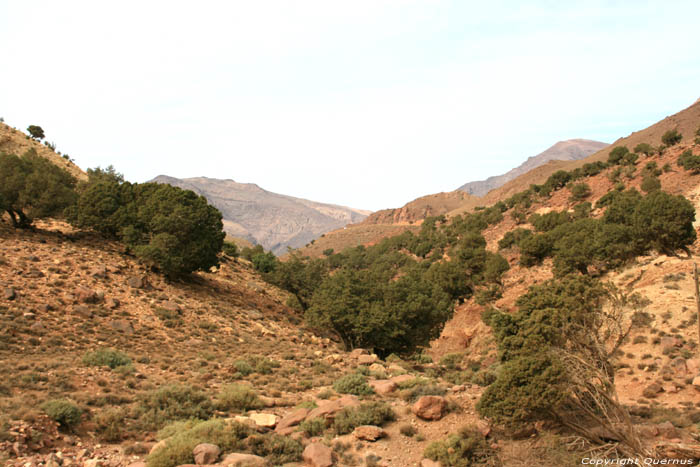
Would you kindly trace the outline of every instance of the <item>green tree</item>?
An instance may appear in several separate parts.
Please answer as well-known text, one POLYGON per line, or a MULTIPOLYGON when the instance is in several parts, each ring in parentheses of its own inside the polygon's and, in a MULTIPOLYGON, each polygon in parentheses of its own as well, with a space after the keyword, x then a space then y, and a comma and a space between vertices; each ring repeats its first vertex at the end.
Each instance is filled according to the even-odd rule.
POLYGON ((672 146, 679 143, 682 139, 682 135, 675 129, 666 131, 663 135, 661 139, 663 144, 667 146, 672 146))
POLYGON ((76 196, 75 189, 76 179, 66 171, 37 155, 34 150, 30 150, 21 157, 5 154, 0 154, 0 207, 8 213, 14 227, 24 228, 29 227, 34 219, 62 215, 64 209, 74 203, 76 196))
POLYGON ((293 294, 296 298, 301 306, 302 310, 305 311, 309 308, 312 297, 317 288, 328 275, 328 266, 326 262, 320 259, 301 258, 298 253, 292 252, 286 260, 278 262, 273 270, 266 275, 265 280, 293 294))
POLYGON ((620 164, 625 156, 629 153, 629 149, 625 146, 617 146, 611 150, 609 154, 608 161, 609 164, 614 165, 620 164))
POLYGON ((265 252, 261 253, 257 253, 252 256, 251 260, 256 271, 263 273, 269 273, 275 270, 278 266, 279 262, 276 257, 272 252, 265 252))
POLYGON ((688 149, 681 154, 678 158, 677 163, 678 165, 686 170, 693 172, 695 174, 700 173, 700 156, 693 155, 692 150, 688 149))
POLYGON ((574 202, 576 201, 580 201, 586 198, 591 195, 591 190, 589 185, 585 183, 575 183, 570 188, 570 201, 574 202))
POLYGON ((691 202, 680 195, 674 196, 659 190, 655 190, 646 195, 637 205, 632 218, 632 222, 638 236, 650 247, 664 253, 672 254, 679 249, 687 252, 687 247, 696 241, 696 233, 693 224, 695 220, 695 210, 691 202))
POLYGON ((654 153, 655 151, 653 147, 650 144, 646 143, 640 143, 634 147, 634 152, 639 154, 643 154, 648 157, 654 153))
POLYGON ((643 178, 641 185, 641 189, 646 193, 657 190, 661 189, 661 183, 658 177, 652 175, 648 175, 643 178))
POLYGON ((37 139, 39 140, 44 138, 45 136, 44 131, 40 126, 34 125, 29 125, 27 129, 27 131, 32 138, 37 139))

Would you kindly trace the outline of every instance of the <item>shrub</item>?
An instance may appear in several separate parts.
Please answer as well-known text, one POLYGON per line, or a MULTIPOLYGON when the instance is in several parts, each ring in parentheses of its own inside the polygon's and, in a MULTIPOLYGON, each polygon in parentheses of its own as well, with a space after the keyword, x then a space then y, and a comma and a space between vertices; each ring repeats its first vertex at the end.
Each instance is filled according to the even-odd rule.
POLYGON ((529 267, 539 263, 546 257, 551 255, 554 247, 554 239, 547 233, 541 233, 543 234, 532 235, 525 238, 519 244, 521 253, 520 262, 524 267, 529 267))
POLYGON ((677 164, 686 170, 691 171, 695 174, 700 173, 700 156, 693 155, 692 151, 690 149, 685 151, 678 157, 677 164))
POLYGON ((263 273, 269 273, 275 270, 278 263, 276 256, 271 252, 264 253, 259 253, 254 255, 251 259, 254 267, 256 271, 263 273))
POLYGON ((518 245, 523 239, 531 235, 532 235, 532 231, 528 229, 522 228, 516 228, 506 233, 500 241, 499 239, 498 246, 499 250, 508 248, 514 245, 518 245))
POLYGON ((124 428, 127 415, 127 411, 122 408, 110 408, 98 413, 95 417, 96 430, 102 440, 113 443, 121 441, 123 439, 125 432, 124 428))
POLYGON ((322 435, 326 428, 326 421, 323 417, 319 417, 303 421, 300 425, 300 430, 308 436, 310 437, 322 435))
POLYGON ((207 419, 213 414, 213 405, 205 393, 190 386, 171 384, 143 394, 138 397, 137 413, 145 429, 159 429, 167 422, 190 419, 207 419))
POLYGON ((682 139, 682 135, 676 129, 672 129, 674 130, 669 130, 665 132, 662 136, 661 140, 664 145, 668 146, 672 146, 679 143, 682 139))
POLYGON ((39 140, 44 138, 45 136, 44 130, 40 126, 36 125, 29 125, 27 129, 27 131, 32 138, 34 139, 38 139, 39 140))
POLYGON ((661 189, 661 183, 658 177, 648 175, 643 178, 641 185, 641 189, 646 193, 661 189))
POLYGON ((695 217, 695 210, 692 204, 681 195, 675 196, 659 190, 650 193, 641 200, 634 211, 633 223, 641 241, 652 248, 664 253, 672 253, 679 249, 684 250, 696 240, 696 234, 693 224, 695 217))
POLYGON ((421 397, 428 395, 441 396, 445 395, 446 391, 443 387, 433 384, 424 383, 422 384, 417 384, 410 388, 403 391, 401 397, 405 400, 409 402, 415 401, 421 397))
POLYGON ((147 467, 173 467, 185 464, 194 464, 193 450, 198 444, 207 443, 215 444, 224 452, 245 450, 246 445, 244 440, 251 434, 251 430, 241 423, 218 420, 211 420, 203 422, 191 422, 171 424, 159 432, 159 439, 167 439, 165 446, 151 453, 147 458, 147 467))
POLYGON ((399 432, 403 435, 407 437, 413 437, 418 432, 416 428, 413 425, 409 424, 405 424, 401 426, 399 432))
POLYGON ((576 201, 580 201, 586 198, 591 195, 591 190, 588 184, 582 183, 573 184, 570 188, 571 195, 569 200, 573 202, 576 201))
POLYGON ((122 352, 106 348, 88 352, 82 357, 82 363, 88 366, 105 366, 114 369, 120 366, 130 365, 132 361, 127 355, 122 352))
POLYGON ((70 401, 63 399, 58 400, 50 400, 45 402, 41 405, 41 409, 53 420, 59 423, 60 427, 66 429, 71 429, 81 422, 82 410, 70 401))
POLYGON ((466 427, 461 429, 458 433, 450 435, 446 440, 431 443, 426 449, 424 453, 425 457, 435 461, 446 467, 466 467, 474 465, 483 465, 496 456, 495 452, 490 446, 482 434, 476 429, 470 427, 466 427))
POLYGON ((370 402, 354 407, 345 408, 336 415, 333 426, 336 432, 341 435, 349 433, 358 426, 367 425, 372 425, 381 426, 386 422, 395 420, 395 414, 389 405, 383 402, 370 402))
POLYGON ((241 384, 232 384, 224 387, 219 395, 217 405, 220 410, 231 411, 242 411, 262 408, 264 405, 254 390, 249 386, 241 384))
POLYGON ((629 154, 629 149, 625 146, 617 146, 610 151, 608 159, 608 163, 612 165, 617 165, 621 163, 626 155, 629 154))
POLYGON ((230 257, 235 258, 237 258, 240 254, 239 250, 236 244, 236 243, 229 241, 224 241, 222 249, 223 253, 230 257))
POLYGON ((366 395, 374 393, 373 389, 368 385, 366 377, 358 373, 353 373, 343 376, 334 383, 333 387, 336 392, 343 394, 366 395))
POLYGON ((566 211, 552 211, 544 214, 534 214, 530 216, 529 221, 535 228, 539 232, 547 232, 553 230, 558 226, 567 223, 571 221, 571 215, 566 211))
POLYGON ((236 371, 242 375, 243 376, 247 376, 254 372, 253 368, 247 360, 236 360, 233 365, 236 371))
POLYGON ((643 154, 648 157, 649 156, 654 153, 654 149, 650 144, 646 143, 640 143, 634 147, 634 152, 639 154, 643 154))
POLYGON ((249 447, 254 454, 266 458, 266 460, 274 465, 280 465, 300 461, 303 450, 303 445, 298 441, 292 438, 275 434, 268 434, 264 435, 254 435, 249 437, 247 441, 249 447))

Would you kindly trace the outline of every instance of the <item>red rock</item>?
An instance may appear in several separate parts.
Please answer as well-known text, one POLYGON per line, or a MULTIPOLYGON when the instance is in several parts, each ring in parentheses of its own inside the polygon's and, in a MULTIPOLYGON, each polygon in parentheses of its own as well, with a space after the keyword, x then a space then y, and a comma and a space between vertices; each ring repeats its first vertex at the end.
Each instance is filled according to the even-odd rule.
POLYGON ((363 365, 370 365, 378 360, 378 358, 376 355, 372 354, 373 355, 360 355, 358 358, 358 364, 363 365))
POLYGON ((301 422, 305 420, 311 409, 304 408, 300 408, 295 410, 281 419, 278 423, 275 429, 276 432, 279 433, 300 424, 301 422))
POLYGON ((353 436, 359 440, 372 441, 372 442, 386 436, 386 432, 379 427, 371 425, 363 425, 355 428, 353 432, 353 436))
POLYGON ((392 393, 396 391, 398 387, 396 383, 390 380, 373 380, 369 381, 369 385, 373 388, 376 393, 380 395, 386 395, 392 393))
POLYGON ((420 418, 427 420, 438 420, 443 417, 447 408, 447 402, 443 397, 437 396, 423 396, 412 406, 412 412, 420 418))
POLYGON ((98 303, 98 297, 95 291, 84 287, 77 287, 74 292, 74 297, 75 295, 77 301, 81 303, 98 303))
POLYGON ((196 446, 193 451, 194 458, 197 465, 204 465, 213 464, 218 458, 221 452, 220 448, 213 444, 207 443, 203 443, 196 446))
POLYGON ((329 447, 319 442, 308 444, 303 452, 302 457, 305 462, 314 467, 330 467, 334 465, 332 451, 329 447))
POLYGON ((398 385, 399 384, 415 379, 415 377, 411 375, 407 374, 402 374, 404 375, 393 376, 395 377, 390 378, 390 380, 398 385))
POLYGON ((359 405, 359 402, 356 396, 346 395, 338 399, 330 401, 326 401, 316 408, 307 413, 306 420, 308 420, 319 417, 330 418, 336 413, 345 408, 359 405))

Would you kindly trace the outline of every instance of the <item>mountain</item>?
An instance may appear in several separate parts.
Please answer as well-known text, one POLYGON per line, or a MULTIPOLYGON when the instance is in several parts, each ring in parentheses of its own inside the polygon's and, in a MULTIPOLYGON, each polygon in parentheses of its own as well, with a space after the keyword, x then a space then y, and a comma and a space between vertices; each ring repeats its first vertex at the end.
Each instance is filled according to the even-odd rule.
POLYGON ((266 191, 255 184, 238 183, 232 180, 215 179, 203 177, 181 179, 160 175, 151 182, 165 183, 195 192, 206 197, 208 201, 222 212, 225 231, 232 236, 242 238, 258 244, 278 255, 287 251, 287 247, 297 248, 303 246, 327 232, 365 219, 370 212, 336 205, 325 204, 266 191))
POLYGON ((458 190, 480 197, 485 195, 490 191, 503 185, 509 181, 514 179, 552 160, 560 160, 569 161, 582 159, 608 146, 608 144, 596 141, 584 139, 572 139, 558 142, 538 155, 530 157, 521 165, 501 175, 493 176, 481 181, 469 182, 458 188, 458 190))

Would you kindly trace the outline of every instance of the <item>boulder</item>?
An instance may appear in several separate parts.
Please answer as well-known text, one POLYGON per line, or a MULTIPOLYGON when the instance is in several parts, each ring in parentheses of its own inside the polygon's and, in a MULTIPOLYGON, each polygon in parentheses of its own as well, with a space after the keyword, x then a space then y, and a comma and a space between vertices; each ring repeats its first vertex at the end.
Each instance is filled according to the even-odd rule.
POLYGON ((650 398, 655 398, 659 393, 663 391, 663 388, 659 383, 655 382, 649 385, 645 388, 644 388, 642 393, 643 397, 650 398))
POLYGON ((441 467, 441 463, 434 461, 430 459, 422 459, 420 463, 420 467, 441 467))
POLYGON ((358 364, 361 365, 370 365, 374 363, 378 360, 378 357, 374 354, 370 354, 372 355, 360 355, 358 358, 358 364))
POLYGON ((377 440, 386 436, 386 432, 381 428, 377 426, 369 425, 363 425, 355 428, 353 432, 353 436, 359 440, 369 441, 373 442, 377 440))
POLYGON ((220 448, 216 445, 208 443, 197 444, 193 450, 193 454, 195 461, 196 465, 206 465, 213 464, 218 458, 221 452, 220 448))
POLYGON ((681 438, 681 433, 671 422, 667 421, 657 425, 657 430, 658 428, 659 435, 667 439, 677 439, 681 438))
POLYGON ((415 377, 411 375, 407 374, 403 374, 401 375, 395 376, 391 378, 390 379, 390 380, 398 385, 399 384, 415 379, 415 377))
POLYGON ((76 287, 73 294, 76 300, 81 303, 98 303, 98 297, 95 291, 84 287, 76 287))
POLYGON ((181 308, 176 302, 169 300, 160 305, 160 307, 166 310, 179 313, 181 310, 181 308))
POLYGON ((356 358, 362 355, 369 355, 369 352, 365 349, 359 348, 355 348, 357 349, 353 349, 350 354, 351 356, 356 358))
POLYGON ((251 454, 241 453, 232 453, 227 455, 219 465, 221 466, 242 467, 266 467, 269 465, 265 459, 259 456, 251 454))
POLYGON ((278 421, 275 431, 278 433, 285 432, 291 429, 293 431, 294 427, 304 421, 311 409, 303 408, 299 408, 290 413, 278 421))
POLYGON ((674 357, 669 363, 670 368, 672 368, 676 374, 686 375, 688 369, 685 358, 679 357, 674 357))
POLYGON ((146 275, 136 275, 138 276, 133 276, 127 279, 127 283, 131 288, 140 289, 145 289, 149 287, 148 281, 146 275))
POLYGON ((103 279, 107 277, 107 271, 105 266, 100 265, 100 266, 93 267, 90 271, 90 275, 93 277, 103 279))
POLYGON ((330 418, 336 413, 345 408, 359 405, 359 402, 356 396, 350 395, 346 395, 338 399, 324 402, 316 408, 307 413, 306 420, 308 420, 319 417, 330 418))
POLYGON ((697 376, 693 379, 692 384, 695 389, 700 391, 700 376, 697 376))
POLYGON ((382 395, 386 395, 392 393, 396 391, 398 387, 396 383, 391 380, 386 379, 382 380, 372 380, 367 383, 374 389, 377 394, 382 395))
POLYGON ((135 332, 132 324, 130 321, 123 319, 114 320, 110 321, 109 325, 112 329, 116 331, 121 332, 127 335, 131 335, 135 332))
POLYGON ((332 451, 329 447, 318 442, 308 444, 303 452, 302 457, 304 461, 313 467, 330 467, 334 465, 332 451))
POLYGON ((120 302, 118 299, 114 298, 108 298, 105 303, 106 307, 110 309, 116 309, 120 306, 120 302))
POLYGON ((275 414, 261 413, 249 413, 249 418, 254 421, 255 425, 261 427, 270 428, 274 428, 278 422, 278 418, 275 414))
POLYGON ((84 318, 92 318, 93 314, 93 311, 89 306, 85 305, 77 305, 73 307, 73 313, 84 318))
POLYGON ((443 417, 447 409, 447 402, 443 397, 437 396, 421 396, 412 407, 412 412, 418 417, 425 420, 438 420, 443 417))
POLYGON ((4 299, 12 301, 13 300, 17 297, 17 295, 15 289, 11 287, 7 287, 3 289, 3 295, 4 299))

